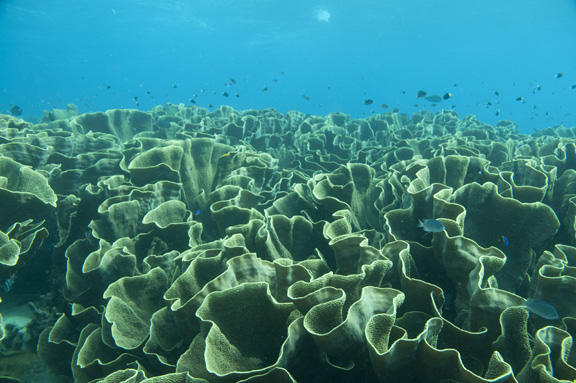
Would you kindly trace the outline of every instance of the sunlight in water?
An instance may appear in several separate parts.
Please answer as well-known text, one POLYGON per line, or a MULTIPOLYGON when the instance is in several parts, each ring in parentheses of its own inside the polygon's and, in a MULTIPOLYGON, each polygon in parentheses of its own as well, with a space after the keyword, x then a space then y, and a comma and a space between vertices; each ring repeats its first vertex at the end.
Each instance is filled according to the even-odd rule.
POLYGON ((316 17, 318 21, 327 22, 331 21, 330 20, 331 15, 329 11, 325 9, 321 9, 316 12, 316 17))

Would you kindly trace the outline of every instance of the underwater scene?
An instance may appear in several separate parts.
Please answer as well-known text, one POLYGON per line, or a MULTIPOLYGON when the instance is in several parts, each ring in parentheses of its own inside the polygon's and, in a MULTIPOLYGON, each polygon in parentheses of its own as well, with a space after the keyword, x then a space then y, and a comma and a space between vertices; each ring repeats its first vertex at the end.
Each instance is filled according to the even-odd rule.
POLYGON ((538 1, 383 0, 278 2, 269 0, 147 1, 1 0, 0 9, 0 383, 135 383, 330 382, 423 383, 539 383, 576 382, 576 48, 576 3, 568 0, 538 1))

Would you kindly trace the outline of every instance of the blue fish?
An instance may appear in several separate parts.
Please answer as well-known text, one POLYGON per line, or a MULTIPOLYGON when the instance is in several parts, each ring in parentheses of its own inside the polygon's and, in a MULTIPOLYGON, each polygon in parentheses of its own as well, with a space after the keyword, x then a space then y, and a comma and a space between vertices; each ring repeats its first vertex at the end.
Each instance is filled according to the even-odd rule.
POLYGON ((508 247, 509 245, 509 240, 506 236, 502 235, 501 238, 503 243, 505 247, 508 247))
POLYGON ((171 125, 172 124, 168 121, 164 120, 158 120, 155 125, 156 128, 165 129, 169 128, 171 125))
POLYGON ((419 222, 417 226, 422 228, 426 232, 441 232, 445 230, 445 225, 439 221, 435 219, 422 219, 424 220, 419 220, 419 222))
POLYGON ((528 311, 548 320, 554 320, 559 318, 559 315, 556 309, 550 304, 544 301, 537 299, 529 298, 524 302, 522 306, 528 310, 528 311))
POLYGON ((11 289, 13 284, 14 284, 16 277, 16 275, 15 274, 11 274, 10 278, 4 280, 0 286, 0 288, 4 293, 8 293, 11 289))
POLYGON ((197 211, 196 209, 195 215, 199 215, 201 211, 199 208, 197 211))

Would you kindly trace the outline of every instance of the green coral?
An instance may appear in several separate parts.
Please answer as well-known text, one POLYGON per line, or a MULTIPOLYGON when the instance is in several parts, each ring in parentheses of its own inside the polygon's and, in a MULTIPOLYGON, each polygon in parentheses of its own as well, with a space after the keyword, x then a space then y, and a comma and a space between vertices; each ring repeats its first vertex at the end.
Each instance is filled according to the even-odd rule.
POLYGON ((56 246, 51 256, 53 301, 61 315, 41 333, 38 355, 59 374, 78 382, 259 382, 366 381, 548 382, 574 379, 573 340, 576 317, 574 306, 576 208, 574 187, 576 148, 571 130, 559 128, 523 136, 509 120, 490 127, 471 116, 460 118, 455 111, 379 114, 361 120, 336 112, 322 118, 293 111, 283 115, 273 110, 239 112, 227 106, 214 110, 170 104, 149 111, 119 110, 78 115, 73 107, 47 114, 40 125, 0 115, 0 211, 0 259, 6 279, 14 269, 24 272, 47 238, 56 246), (524 308, 526 297, 552 303, 561 318, 549 321, 524 308), (421 219, 439 219, 447 230, 429 234, 417 226, 421 219))

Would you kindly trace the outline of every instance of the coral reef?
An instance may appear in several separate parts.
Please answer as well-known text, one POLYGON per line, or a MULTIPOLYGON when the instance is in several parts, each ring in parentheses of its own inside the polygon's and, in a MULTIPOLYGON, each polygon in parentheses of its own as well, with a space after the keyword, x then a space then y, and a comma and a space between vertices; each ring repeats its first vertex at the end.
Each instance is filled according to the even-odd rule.
POLYGON ((23 280, 32 262, 47 262, 50 284, 37 313, 38 357, 58 375, 76 382, 381 382, 556 382, 576 380, 573 338, 576 333, 576 203, 572 179, 576 174, 576 143, 561 127, 523 136, 514 124, 505 120, 494 127, 449 111, 408 115, 388 113, 357 120, 337 112, 321 118, 294 111, 284 115, 272 110, 237 111, 224 105, 215 111, 169 104, 149 111, 117 110, 79 115, 74 107, 49 114, 37 125, 0 114, 0 209, 9 213, 0 215, 0 275, 5 280, 20 272, 23 280), (553 307, 559 318, 548 317, 525 303, 528 297, 553 307), (417 226, 420 219, 437 219, 446 230, 430 233, 417 226))

